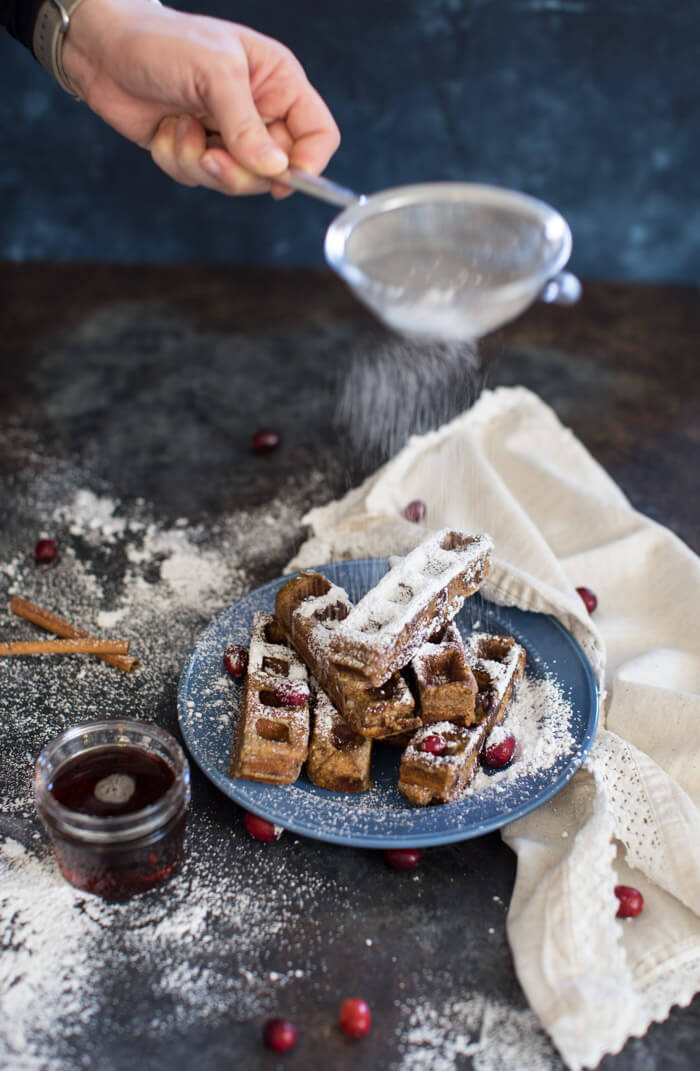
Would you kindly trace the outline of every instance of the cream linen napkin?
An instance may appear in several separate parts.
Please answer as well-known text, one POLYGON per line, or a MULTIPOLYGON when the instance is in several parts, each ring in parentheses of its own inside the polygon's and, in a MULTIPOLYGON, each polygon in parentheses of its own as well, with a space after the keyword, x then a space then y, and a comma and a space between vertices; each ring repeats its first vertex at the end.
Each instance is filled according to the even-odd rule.
POLYGON ((305 519, 313 533, 288 568, 298 569, 331 560, 405 553, 425 537, 425 529, 405 521, 400 512, 411 499, 424 500, 431 529, 452 526, 492 535, 498 557, 483 593, 496 602, 553 614, 577 637, 595 669, 604 699, 603 720, 586 765, 554 800, 504 829, 503 837, 518 855, 517 878, 506 925, 517 972, 529 1001, 570 1068, 595 1067, 605 1054, 618 1052, 629 1037, 643 1035, 651 1021, 665 1020, 673 1004, 688 1005, 700 982, 700 561, 678 538, 634 510, 620 490, 543 402, 522 387, 485 392, 470 410, 437 431, 410 440, 397 456, 342 500, 311 511, 305 519), (646 908, 635 920, 616 920, 615 884, 630 884, 642 890, 646 908), (574 589, 582 584, 596 591, 600 605, 591 619, 574 589))

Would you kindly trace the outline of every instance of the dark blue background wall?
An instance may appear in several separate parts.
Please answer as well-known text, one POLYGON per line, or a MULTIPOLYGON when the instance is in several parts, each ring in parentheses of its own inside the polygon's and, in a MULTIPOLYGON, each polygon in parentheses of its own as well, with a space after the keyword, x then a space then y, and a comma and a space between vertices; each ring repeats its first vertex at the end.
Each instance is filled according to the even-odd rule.
MULTIPOLYGON (((307 0, 198 0, 178 6, 237 19, 286 42, 296 53, 337 117, 344 141, 328 172, 355 189, 369 191, 410 181, 454 178, 492 182, 522 189, 555 204, 571 221, 575 244, 573 265, 583 276, 689 282, 700 280, 700 2, 693 0, 330 0, 324 3, 307 0)), ((236 200, 176 186, 153 167, 147 154, 121 139, 86 109, 63 94, 24 51, 5 35, 0 40, 0 195, 0 256, 12 258, 93 258, 120 261, 203 261, 227 263, 319 264, 322 260, 322 235, 333 210, 299 195, 279 205, 266 198, 236 200)))

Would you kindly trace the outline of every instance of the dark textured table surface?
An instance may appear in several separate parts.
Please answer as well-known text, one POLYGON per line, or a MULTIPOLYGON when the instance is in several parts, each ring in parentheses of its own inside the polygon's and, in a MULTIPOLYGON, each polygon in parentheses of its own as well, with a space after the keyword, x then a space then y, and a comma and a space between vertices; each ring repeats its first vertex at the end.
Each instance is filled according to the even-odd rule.
MULTIPOLYGON (((19 592, 88 627, 105 626, 134 640, 143 666, 133 677, 79 658, 14 660, 1 668, 0 713, 4 727, 1 906, 7 1017, 0 1029, 2 1066, 21 1068, 295 1068, 561 1068, 561 1061, 532 1016, 515 976, 505 934, 505 916, 514 877, 514 858, 496 835, 426 852, 421 869, 407 876, 387 869, 380 853, 336 847, 287 835, 270 847, 247 838, 239 811, 195 770, 185 865, 169 886, 125 905, 108 905, 75 892, 58 878, 31 804, 31 763, 45 742, 67 724, 121 714, 154 719, 176 733, 175 693, 180 665, 206 620, 251 587, 277 575, 303 538, 303 511, 344 492, 400 445, 403 436, 455 415, 485 385, 524 384, 548 401, 639 508, 700 550, 696 479, 700 466, 697 353, 700 318, 697 290, 590 282, 576 309, 536 308, 483 345, 478 372, 452 358, 441 365, 450 381, 416 370, 416 356, 380 328, 326 271, 37 265, 0 266, 0 511, 0 632, 9 639, 36 635, 4 610, 9 594, 19 592), (402 360, 415 374, 413 392, 384 429, 353 434, 352 388, 382 367, 402 392, 402 360), (361 992, 372 1003, 375 1025, 369 1039, 351 1044, 333 1026, 340 1001, 361 992), (260 1045, 261 1023, 276 1013, 294 1019, 301 1034, 295 1051, 277 1060, 260 1045), (283 434, 282 448, 265 458, 249 452, 249 435, 263 425, 283 434), (53 534, 62 552, 56 565, 42 570, 32 562, 34 540, 53 534)), ((700 1036, 698 1000, 603 1062, 610 1071, 696 1067, 700 1036)))

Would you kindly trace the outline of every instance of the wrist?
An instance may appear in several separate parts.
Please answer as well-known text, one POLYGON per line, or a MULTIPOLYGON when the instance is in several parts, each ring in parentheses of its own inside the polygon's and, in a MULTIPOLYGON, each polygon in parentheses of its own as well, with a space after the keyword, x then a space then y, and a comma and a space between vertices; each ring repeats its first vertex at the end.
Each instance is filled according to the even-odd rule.
POLYGON ((73 18, 84 0, 44 0, 38 10, 33 32, 32 44, 34 55, 40 63, 59 83, 66 91, 71 92, 72 88, 63 67, 62 56, 65 39, 73 18))
POLYGON ((68 93, 85 100, 92 77, 101 69, 108 48, 118 37, 122 26, 143 15, 144 8, 151 10, 161 0, 44 0, 39 12, 34 34, 34 52, 39 61, 68 93))

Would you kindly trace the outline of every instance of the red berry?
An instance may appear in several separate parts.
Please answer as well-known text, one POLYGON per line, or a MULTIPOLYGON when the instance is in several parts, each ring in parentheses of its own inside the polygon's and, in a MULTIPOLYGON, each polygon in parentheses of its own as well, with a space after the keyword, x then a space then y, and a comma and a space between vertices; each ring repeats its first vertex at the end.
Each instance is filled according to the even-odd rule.
POLYGON ((619 901, 619 906, 615 917, 621 918, 636 917, 643 909, 644 903, 642 894, 635 888, 622 885, 615 886, 614 892, 619 901))
POLYGON ((490 767, 498 769, 507 766, 512 760, 516 745, 516 738, 512 733, 506 732, 501 739, 487 747, 484 752, 484 760, 490 767))
POLYGON ((264 453, 269 452, 275 449, 280 445, 281 437, 279 433, 271 429, 261 429, 252 435, 250 442, 251 449, 255 452, 260 453, 264 453))
POLYGON ((34 550, 35 561, 40 564, 49 564, 55 561, 58 554, 58 550, 56 542, 52 539, 45 538, 37 541, 34 550))
POLYGON ((586 587, 577 587, 576 590, 583 601, 589 614, 593 613, 597 607, 598 601, 596 596, 593 591, 586 587))
POLYGON ((424 738, 421 745, 421 751, 438 756, 443 755, 446 749, 446 742, 439 734, 433 734, 424 738))
POLYGON ((368 1034, 371 1027, 371 1014, 368 1004, 362 998, 348 998, 341 1006, 339 1016, 339 1024, 342 1031, 349 1037, 356 1039, 362 1038, 368 1034))
POLYGON ((245 647, 237 644, 231 644, 224 650, 223 661, 224 667, 231 676, 238 678, 244 676, 247 671, 249 658, 248 651, 245 647))
POLYGON ((283 705, 291 707, 303 706, 309 700, 309 690, 307 685, 303 681, 285 680, 275 685, 275 693, 276 697, 283 705))
POLYGON ((426 506, 424 502, 420 500, 413 500, 403 509, 403 516, 408 520, 414 523, 420 523, 424 518, 426 514, 426 506))
POLYGON ((415 870, 419 864, 421 859, 421 850, 416 848, 414 849, 393 849, 385 850, 384 855, 386 863, 394 869, 406 872, 415 870))
POLYGON ((294 1024, 289 1021, 282 1019, 270 1019, 264 1026, 263 1038, 266 1046, 274 1051, 281 1053, 285 1052, 292 1048, 295 1044, 297 1039, 297 1032, 294 1024))
POLYGON ((252 837, 262 842, 271 843, 278 841, 283 833, 282 827, 276 825, 250 812, 245 812, 244 824, 247 831, 252 837))

